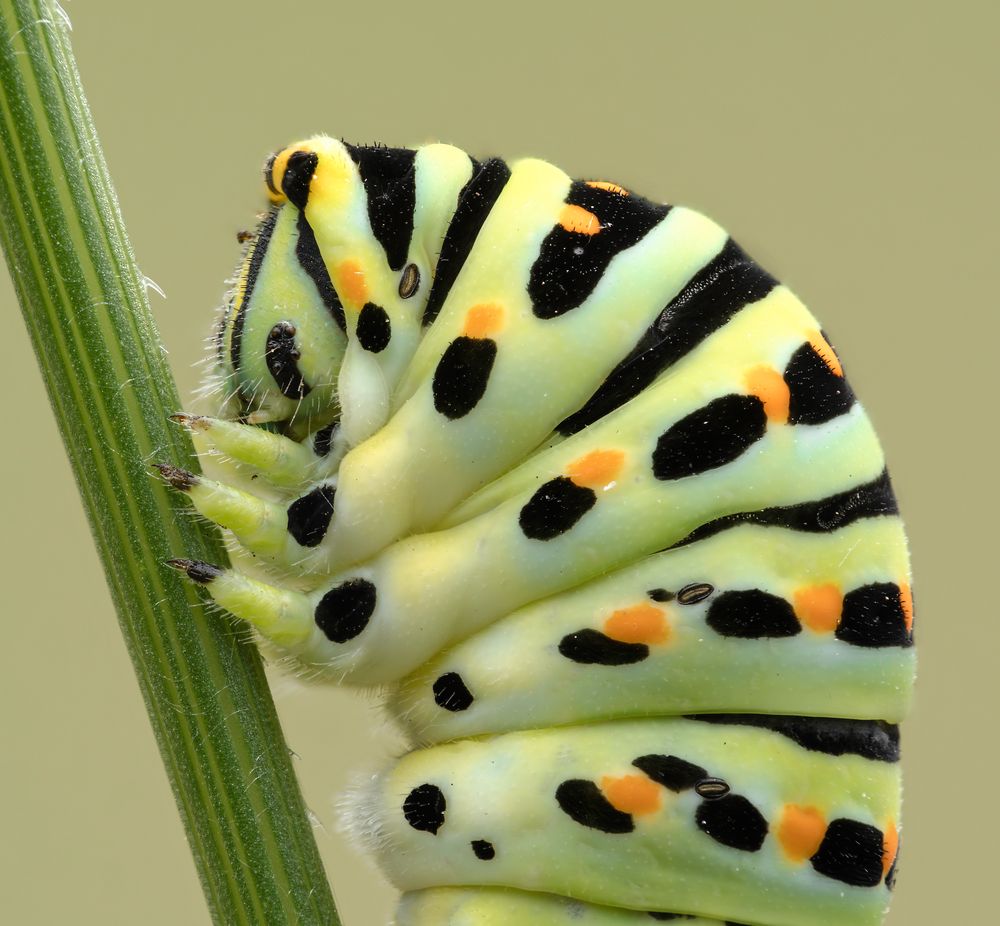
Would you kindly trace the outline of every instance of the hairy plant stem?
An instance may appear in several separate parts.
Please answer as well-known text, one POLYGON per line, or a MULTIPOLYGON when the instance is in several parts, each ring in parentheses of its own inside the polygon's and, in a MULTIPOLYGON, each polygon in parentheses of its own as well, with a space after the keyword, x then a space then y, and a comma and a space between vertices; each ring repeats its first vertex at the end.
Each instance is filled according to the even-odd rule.
POLYGON ((187 434, 166 421, 180 404, 147 303, 144 279, 136 266, 79 80, 68 38, 68 21, 54 0, 0 0, 0 239, 104 567, 121 626, 214 920, 220 924, 339 924, 337 914, 258 656, 251 644, 236 637, 225 621, 204 613, 197 592, 163 562, 181 553, 223 564, 227 560, 217 534, 197 523, 149 469, 155 460, 196 468, 187 434))

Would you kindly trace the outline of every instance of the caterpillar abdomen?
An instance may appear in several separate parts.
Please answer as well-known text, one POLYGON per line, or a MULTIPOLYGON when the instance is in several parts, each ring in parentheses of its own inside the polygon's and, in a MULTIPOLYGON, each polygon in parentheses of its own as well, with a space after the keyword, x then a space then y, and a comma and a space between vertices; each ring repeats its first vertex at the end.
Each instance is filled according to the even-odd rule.
POLYGON ((305 666, 351 684, 386 684, 390 709, 420 747, 351 800, 350 815, 403 895, 399 926, 577 923, 611 926, 671 919, 759 926, 864 926, 880 923, 895 874, 899 824, 898 722, 906 712, 913 675, 912 606, 905 538, 879 444, 826 335, 802 304, 711 221, 691 210, 652 203, 612 182, 572 180, 544 161, 475 161, 453 147, 433 145, 415 150, 357 147, 320 137, 292 146, 269 160, 265 174, 273 203, 252 242, 219 334, 220 374, 244 423, 182 415, 203 449, 230 458, 225 484, 164 467, 166 477, 270 570, 268 581, 186 560, 176 561, 219 602, 305 666))

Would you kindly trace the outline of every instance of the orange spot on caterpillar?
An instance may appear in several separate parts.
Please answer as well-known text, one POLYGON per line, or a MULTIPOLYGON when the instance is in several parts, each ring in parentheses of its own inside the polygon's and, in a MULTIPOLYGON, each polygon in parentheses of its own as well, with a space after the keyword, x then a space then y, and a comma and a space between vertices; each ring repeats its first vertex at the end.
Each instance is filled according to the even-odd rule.
POLYGON ((809 342, 813 349, 821 358, 832 372, 839 377, 843 377, 844 373, 840 361, 832 347, 819 331, 813 331, 808 334, 809 342))
POLYGON ((786 856, 792 861, 801 862, 811 857, 818 851, 826 830, 826 823, 824 817, 817 808, 789 804, 784 807, 778 829, 778 839, 786 856))
POLYGON ((493 303, 486 303, 474 306, 467 313, 462 334, 467 337, 474 338, 485 338, 496 332, 502 325, 505 311, 501 305, 493 303))
POLYGON ((336 270, 336 287, 342 299, 356 309, 360 309, 368 300, 368 287, 364 272, 359 262, 353 259, 348 259, 340 263, 336 270))
POLYGON ((627 775, 620 777, 604 776, 601 781, 601 789, 608 801, 618 810, 624 813, 635 815, 651 814, 659 810, 661 801, 661 787, 648 778, 640 775, 627 775))
POLYGON ((883 878, 887 875, 890 868, 897 855, 899 843, 899 835, 896 827, 894 821, 890 820, 883 836, 882 874, 883 878))
POLYGON ((559 216, 559 224, 567 231, 590 235, 597 234, 601 229, 600 221, 593 213, 577 205, 568 204, 563 206, 559 216))
POLYGON ((819 633, 833 632, 839 623, 843 606, 843 595, 839 587, 834 582, 803 587, 795 590, 793 604, 795 614, 802 624, 819 633))
POLYGON ((900 601, 904 616, 905 624, 907 632, 911 632, 913 624, 914 615, 911 585, 904 583, 900 583, 899 588, 900 601))
POLYGON ((595 450, 570 463, 567 469, 567 474, 574 484, 581 487, 600 488, 607 486, 617 478, 624 464, 625 456, 624 452, 620 450, 595 450))
POLYGON ((763 404, 768 421, 782 424, 787 422, 790 404, 790 390, 782 375, 772 367, 762 365, 750 369, 744 376, 749 392, 759 398, 763 404))
POLYGON ((604 621, 604 632, 611 638, 624 643, 660 644, 666 642, 670 635, 670 626, 662 610, 646 602, 616 610, 604 621))
POLYGON ((587 181, 586 185, 592 188, 604 190, 610 192, 623 196, 629 196, 629 191, 619 185, 605 181, 587 181))

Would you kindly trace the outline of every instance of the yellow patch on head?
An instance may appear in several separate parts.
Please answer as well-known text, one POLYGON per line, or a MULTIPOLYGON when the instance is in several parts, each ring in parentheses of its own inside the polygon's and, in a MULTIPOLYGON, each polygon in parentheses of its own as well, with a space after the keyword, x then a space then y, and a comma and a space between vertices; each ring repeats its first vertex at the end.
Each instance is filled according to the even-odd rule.
POLYGON ((615 481, 620 473, 625 461, 624 451, 612 449, 610 450, 595 450, 570 463, 567 469, 566 473, 573 483, 581 487, 587 487, 595 489, 604 487, 615 481))
POLYGON ((887 875, 890 868, 897 855, 899 843, 899 835, 894 821, 890 820, 883 835, 882 874, 883 878, 887 875))
POLYGON ((319 155, 318 163, 310 184, 310 204, 314 203, 326 210, 348 208, 353 197, 363 196, 363 186, 358 169, 349 156, 340 146, 328 139, 318 141, 309 147, 319 155))
POLYGON ((900 601, 904 617, 907 632, 911 632, 913 626, 914 614, 912 592, 910 585, 905 583, 900 583, 899 588, 900 601))
POLYGON ((763 404, 768 421, 782 424, 787 422, 790 408, 790 390, 782 375, 772 367, 761 365, 748 370, 744 377, 749 392, 759 398, 763 404))
POLYGON ((472 307, 467 313, 462 333, 465 337, 476 338, 486 338, 499 330, 503 323, 505 313, 501 305, 494 303, 484 303, 472 307))
POLYGON ((626 775, 621 777, 605 776, 601 778, 601 790, 611 805, 621 812, 632 815, 641 815, 654 813, 660 809, 661 801, 661 787, 650 779, 642 775, 626 775))
POLYGON ((606 635, 620 642, 627 643, 660 644, 665 642, 669 639, 671 628, 664 611, 647 602, 614 611, 604 622, 604 631, 606 635))
POLYGON ((796 616, 802 624, 819 633, 835 632, 841 617, 843 604, 843 595, 839 586, 833 583, 824 583, 800 588, 795 591, 793 605, 796 616))
POLYGON ((336 288, 342 300, 352 308, 359 309, 368 301, 368 287, 364 272, 359 261, 349 258, 338 265, 335 272, 335 278, 336 288))
POLYGON ((832 372, 839 377, 843 377, 844 373, 840 361, 832 347, 819 331, 814 331, 808 332, 808 340, 814 351, 817 353, 832 372))
POLYGON ((587 181, 586 185, 592 188, 604 190, 610 192, 623 196, 629 196, 629 191, 619 185, 605 181, 587 181))
POLYGON ((777 837, 787 858, 796 862, 802 862, 810 858, 817 852, 824 837, 826 829, 826 820, 816 807, 805 807, 789 804, 784 807, 778 827, 777 837))
POLYGON ((559 216, 559 224, 567 231, 590 235, 597 234, 601 229, 601 224, 596 215, 588 210, 576 205, 567 204, 562 207, 559 216))

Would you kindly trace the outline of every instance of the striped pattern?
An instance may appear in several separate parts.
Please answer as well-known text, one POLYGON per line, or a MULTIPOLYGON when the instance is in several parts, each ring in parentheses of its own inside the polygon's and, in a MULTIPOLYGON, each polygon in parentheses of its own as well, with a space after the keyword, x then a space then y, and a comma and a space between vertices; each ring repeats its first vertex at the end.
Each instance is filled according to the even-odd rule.
POLYGON ((710 220, 684 207, 654 204, 615 182, 575 181, 544 161, 476 160, 445 144, 409 149, 355 146, 319 136, 276 153, 264 169, 271 205, 249 249, 220 337, 220 371, 250 424, 192 423, 204 444, 234 460, 222 483, 174 471, 171 482, 274 572, 274 584, 184 560, 176 562, 220 602, 311 669, 351 684, 388 686, 388 704, 419 748, 349 801, 356 824, 404 895, 398 922, 404 926, 586 922, 599 926, 670 920, 776 926, 872 926, 880 922, 895 876, 899 834, 898 723, 907 711, 914 669, 912 596, 905 539, 879 443, 826 335, 804 306, 710 220), (252 427, 279 421, 283 436, 252 427))

